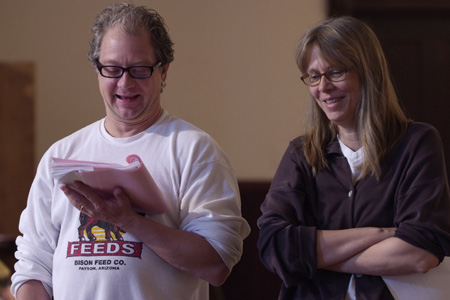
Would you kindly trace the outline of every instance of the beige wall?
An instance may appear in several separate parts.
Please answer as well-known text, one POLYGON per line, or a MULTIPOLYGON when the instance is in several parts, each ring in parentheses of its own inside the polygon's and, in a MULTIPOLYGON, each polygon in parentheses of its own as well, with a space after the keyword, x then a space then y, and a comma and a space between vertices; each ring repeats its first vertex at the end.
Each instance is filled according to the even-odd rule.
MULTIPOLYGON (((325 17, 325 0, 233 0, 227 1, 199 0, 179 1, 155 0, 134 2, 156 8, 165 19, 175 45, 175 61, 170 67, 167 85, 162 98, 163 106, 172 113, 189 121, 211 134, 229 155, 240 180, 270 180, 290 139, 301 133, 301 123, 307 91, 301 84, 294 60, 294 47, 302 32, 325 17)), ((52 1, 48 0, 33 1, 2 1, 0 9, 0 60, 8 62, 15 61, 32 61, 36 63, 36 108, 36 157, 37 161, 51 143, 104 115, 103 105, 97 89, 96 76, 86 57, 90 35, 90 26, 97 12, 111 2, 103 0, 52 1)), ((0 101, 8 101, 4 94, 0 101)))

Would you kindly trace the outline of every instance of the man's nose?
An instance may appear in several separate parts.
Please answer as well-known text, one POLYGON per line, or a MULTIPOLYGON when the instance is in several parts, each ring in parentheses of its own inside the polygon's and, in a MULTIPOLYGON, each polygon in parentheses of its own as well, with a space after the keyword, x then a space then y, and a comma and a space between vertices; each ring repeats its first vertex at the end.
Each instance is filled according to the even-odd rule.
POLYGON ((119 79, 117 84, 120 86, 128 87, 134 83, 135 81, 135 79, 131 77, 130 73, 129 75, 129 70, 126 70, 119 79))

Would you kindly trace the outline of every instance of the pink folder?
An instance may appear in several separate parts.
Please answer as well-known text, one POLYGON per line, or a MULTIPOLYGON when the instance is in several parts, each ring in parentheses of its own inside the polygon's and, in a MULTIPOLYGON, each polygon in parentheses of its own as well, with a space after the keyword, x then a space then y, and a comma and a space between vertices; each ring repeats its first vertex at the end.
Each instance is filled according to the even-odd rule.
POLYGON ((122 187, 131 200, 134 209, 140 212, 158 214, 166 212, 169 208, 159 188, 141 160, 137 155, 131 155, 126 158, 128 165, 123 165, 107 163, 103 163, 56 158, 52 158, 51 167, 52 176, 64 184, 73 184, 74 181, 78 180, 103 193, 112 194, 115 187, 122 187))

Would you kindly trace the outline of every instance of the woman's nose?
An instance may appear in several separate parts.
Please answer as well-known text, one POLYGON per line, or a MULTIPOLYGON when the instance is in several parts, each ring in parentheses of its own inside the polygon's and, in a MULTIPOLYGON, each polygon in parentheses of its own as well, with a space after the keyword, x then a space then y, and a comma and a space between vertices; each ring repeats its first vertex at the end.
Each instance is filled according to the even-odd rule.
POLYGON ((320 92, 325 91, 326 91, 333 87, 334 87, 333 82, 330 81, 326 76, 322 75, 318 87, 320 92))

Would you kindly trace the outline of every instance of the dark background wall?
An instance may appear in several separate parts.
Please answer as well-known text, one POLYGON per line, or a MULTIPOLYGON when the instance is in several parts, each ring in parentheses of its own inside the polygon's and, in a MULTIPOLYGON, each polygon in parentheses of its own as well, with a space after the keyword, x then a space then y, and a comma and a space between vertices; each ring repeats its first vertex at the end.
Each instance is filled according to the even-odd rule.
POLYGON ((350 15, 358 18, 369 24, 374 30, 378 36, 385 52, 400 101, 410 117, 414 120, 429 123, 436 127, 442 138, 446 160, 447 173, 450 172, 450 43, 450 1, 443 0, 329 0, 329 16, 350 15))

